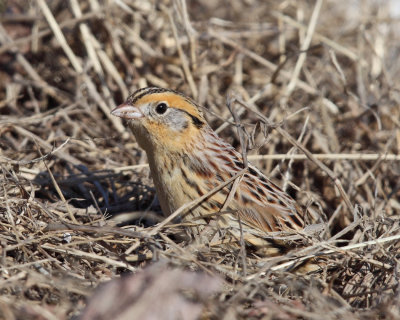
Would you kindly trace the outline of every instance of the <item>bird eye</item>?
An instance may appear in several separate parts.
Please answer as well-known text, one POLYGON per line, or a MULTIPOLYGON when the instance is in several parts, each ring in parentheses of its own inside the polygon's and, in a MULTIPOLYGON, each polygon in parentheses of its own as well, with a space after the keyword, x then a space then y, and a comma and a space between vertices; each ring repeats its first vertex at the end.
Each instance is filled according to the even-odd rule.
POLYGON ((168 107, 166 103, 162 102, 163 103, 159 103, 156 107, 156 109, 155 109, 158 114, 164 114, 166 111, 168 107))

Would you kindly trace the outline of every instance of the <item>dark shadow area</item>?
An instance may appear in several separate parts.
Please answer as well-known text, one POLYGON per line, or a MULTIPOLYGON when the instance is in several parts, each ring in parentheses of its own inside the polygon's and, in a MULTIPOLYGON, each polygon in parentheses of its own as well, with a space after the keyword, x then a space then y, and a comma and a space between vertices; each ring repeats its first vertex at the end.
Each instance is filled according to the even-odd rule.
MULTIPOLYGON (((73 166, 67 163, 65 168, 69 175, 62 175, 53 173, 55 179, 68 204, 75 208, 84 209, 93 211, 93 209, 105 216, 106 219, 112 219, 116 221, 118 225, 137 224, 135 225, 148 226, 153 225, 161 214, 161 210, 155 197, 155 189, 141 181, 140 177, 135 181, 134 175, 123 172, 117 173, 112 170, 106 170, 92 171, 83 165, 73 166)), ((41 188, 35 192, 37 197, 53 202, 57 202, 61 200, 59 195, 49 174, 47 171, 43 171, 35 177, 32 182, 41 188)))

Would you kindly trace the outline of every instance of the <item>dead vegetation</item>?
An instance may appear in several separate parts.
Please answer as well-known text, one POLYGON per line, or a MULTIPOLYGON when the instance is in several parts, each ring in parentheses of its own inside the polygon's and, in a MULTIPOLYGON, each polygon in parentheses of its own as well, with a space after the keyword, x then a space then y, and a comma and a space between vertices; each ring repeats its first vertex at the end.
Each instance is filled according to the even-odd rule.
POLYGON ((255 1, 106 1, 90 0, 50 1, 1 1, 0 45, 0 243, 1 247, 0 317, 4 319, 70 319, 78 317, 89 303, 84 318, 108 319, 136 315, 142 319, 161 314, 167 319, 194 319, 198 317, 218 319, 396 319, 399 314, 399 300, 400 124, 400 60, 399 7, 396 1, 255 1), (160 215, 144 155, 118 118, 110 116, 110 110, 125 99, 132 90, 148 85, 173 88, 191 96, 207 109, 209 122, 224 138, 240 149, 240 143, 225 101, 233 97, 242 102, 234 105, 249 142, 248 159, 276 179, 301 203, 325 218, 326 224, 307 228, 300 236, 307 245, 276 258, 259 258, 253 251, 221 243, 227 239, 215 237, 212 243, 183 245, 179 240, 182 224, 166 225, 160 215), (304 259, 322 255, 325 259, 317 273, 298 275, 289 271, 304 259), (127 277, 100 287, 92 299, 94 289, 103 283, 120 276, 127 277))

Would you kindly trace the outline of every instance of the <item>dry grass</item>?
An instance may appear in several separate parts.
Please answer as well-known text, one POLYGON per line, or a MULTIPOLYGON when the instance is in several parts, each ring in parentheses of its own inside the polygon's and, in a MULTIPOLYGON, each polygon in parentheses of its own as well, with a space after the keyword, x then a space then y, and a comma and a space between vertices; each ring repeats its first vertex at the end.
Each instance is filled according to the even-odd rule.
POLYGON ((0 1, 1 18, 0 29, 0 231, 1 258, 0 297, 0 319, 69 319, 78 317, 90 300, 84 319, 93 319, 97 311, 107 319, 133 318, 150 319, 151 314, 168 319, 195 319, 200 316, 215 319, 398 319, 399 305, 400 120, 400 37, 396 1, 262 1, 98 1, 11 1, 0 1), (249 139, 248 159, 278 180, 301 203, 325 218, 326 224, 307 228, 300 236, 306 247, 277 258, 260 258, 249 250, 221 243, 228 240, 220 236, 207 245, 184 245, 177 240, 183 226, 162 224, 144 155, 118 118, 110 116, 109 110, 124 100, 131 91, 147 85, 168 87, 187 93, 207 108, 209 123, 227 140, 240 149, 240 143, 226 104, 227 98, 237 101, 234 106, 249 139), (317 273, 299 275, 290 272, 294 263, 325 253, 324 262, 317 273), (100 284, 127 273, 135 274, 101 287, 92 299, 94 289, 100 284))

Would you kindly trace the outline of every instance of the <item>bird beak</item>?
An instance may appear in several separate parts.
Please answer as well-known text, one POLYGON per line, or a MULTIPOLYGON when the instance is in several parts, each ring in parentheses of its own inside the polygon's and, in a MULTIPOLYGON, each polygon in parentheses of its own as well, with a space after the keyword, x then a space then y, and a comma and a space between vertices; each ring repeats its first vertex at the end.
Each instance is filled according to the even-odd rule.
POLYGON ((111 112, 112 115, 125 119, 131 120, 132 119, 138 119, 144 117, 143 113, 140 110, 140 109, 125 102, 125 103, 122 104, 113 109, 111 112))

